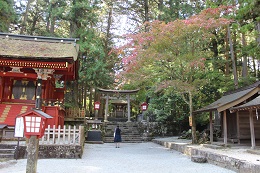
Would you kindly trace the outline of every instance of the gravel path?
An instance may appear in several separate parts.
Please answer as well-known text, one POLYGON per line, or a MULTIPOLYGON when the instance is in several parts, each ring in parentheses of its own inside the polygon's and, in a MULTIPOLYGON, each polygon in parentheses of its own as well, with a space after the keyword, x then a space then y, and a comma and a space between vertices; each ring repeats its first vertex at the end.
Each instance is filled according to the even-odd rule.
MULTIPOLYGON (((122 143, 120 148, 115 148, 115 145, 111 143, 101 144, 85 144, 84 154, 82 159, 42 159, 38 160, 37 172, 40 173, 192 173, 200 173, 204 172, 211 173, 234 173, 232 171, 225 169, 206 163, 203 164, 191 162, 190 158, 176 151, 167 149, 160 145, 150 142, 146 143, 122 143)), ((21 160, 9 162, 11 163, 3 168, 0 167, 0 173, 25 173, 26 167, 26 159, 21 159, 21 160)))

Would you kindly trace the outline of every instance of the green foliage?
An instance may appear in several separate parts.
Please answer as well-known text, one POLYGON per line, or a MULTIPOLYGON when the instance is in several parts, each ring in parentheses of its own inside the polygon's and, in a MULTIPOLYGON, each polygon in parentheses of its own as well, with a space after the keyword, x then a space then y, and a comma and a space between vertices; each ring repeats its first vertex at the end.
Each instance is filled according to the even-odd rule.
POLYGON ((164 1, 164 5, 162 8, 160 12, 161 14, 159 20, 165 21, 168 22, 173 21, 177 19, 184 19, 188 18, 193 15, 199 13, 204 7, 204 2, 202 1, 197 1, 193 2, 178 0, 170 0, 165 2, 164 1))
MULTIPOLYGON (((168 124, 172 131, 176 131, 181 132, 182 128, 187 127, 189 112, 191 111, 189 106, 196 110, 213 102, 217 99, 221 97, 224 92, 234 89, 234 84, 231 73, 226 73, 227 67, 231 62, 222 56, 227 52, 223 47, 225 34, 221 31, 231 22, 228 20, 220 17, 220 13, 227 7, 220 7, 215 9, 208 9, 197 15, 191 17, 187 20, 177 20, 167 23, 159 21, 155 21, 151 23, 146 23, 145 26, 150 29, 146 32, 141 32, 129 37, 130 43, 124 53, 127 55, 124 60, 125 68, 123 75, 128 81, 128 85, 135 86, 142 88, 147 88, 146 95, 149 99, 149 113, 156 116, 157 121, 168 124), (192 91, 193 98, 192 99, 193 105, 189 100, 188 91, 192 91), (211 45, 217 47, 217 52, 212 52, 216 50, 210 48, 211 45), (213 40, 217 41, 215 46, 213 40)), ((208 122, 208 114, 197 117, 196 121, 199 126, 205 126, 208 122)), ((233 25, 233 29, 238 29, 240 25, 233 25)), ((241 78, 239 85, 245 85, 241 78)))
POLYGON ((15 15, 15 13, 13 7, 13 1, 11 0, 0 0, 0 32, 8 32, 9 30, 10 24, 14 22, 16 18, 15 15))
MULTIPOLYGON (((72 96, 77 94, 76 89, 87 90, 97 87, 105 87, 112 86, 116 73, 123 71, 116 76, 119 84, 124 84, 123 89, 140 89, 133 104, 135 114, 139 113, 139 104, 145 101, 149 102, 149 114, 157 119, 161 123, 167 124, 167 129, 172 132, 180 132, 188 128, 189 105, 187 92, 192 91, 193 110, 195 110, 211 103, 222 96, 224 92, 234 89, 229 43, 227 38, 226 27, 230 21, 223 17, 232 18, 231 35, 234 45, 239 81, 239 86, 247 85, 260 78, 260 72, 256 67, 260 60, 259 31, 256 27, 260 22, 259 0, 245 0, 233 1, 225 0, 187 1, 179 0, 157 1, 106 1, 96 0, 92 1, 86 0, 37 0, 32 3, 29 10, 26 28, 23 34, 32 35, 67 37, 74 37, 79 38, 80 50, 80 56, 79 81, 72 83, 66 84, 70 94, 67 100, 71 100, 66 106, 75 107, 72 96), (119 56, 113 46, 113 33, 114 25, 108 30, 108 15, 110 8, 113 8, 111 21, 115 22, 121 13, 128 16, 128 22, 137 28, 132 27, 126 28, 137 34, 129 36, 129 44, 124 46, 124 51, 120 50, 119 56), (244 77, 240 76, 243 68, 242 58, 248 60, 246 64, 248 75, 244 77), (237 9, 232 10, 231 5, 237 9), (122 58, 122 63, 117 62, 122 58), (245 40, 243 44, 242 34, 245 40), (152 23, 143 23, 147 21, 152 23)), ((10 0, 0 0, 0 32, 6 32, 19 33, 19 27, 13 28, 17 24, 21 24, 25 14, 26 4, 19 5, 20 0, 15 4, 10 0)), ((203 126, 208 122, 208 114, 198 116, 197 123, 203 126)))

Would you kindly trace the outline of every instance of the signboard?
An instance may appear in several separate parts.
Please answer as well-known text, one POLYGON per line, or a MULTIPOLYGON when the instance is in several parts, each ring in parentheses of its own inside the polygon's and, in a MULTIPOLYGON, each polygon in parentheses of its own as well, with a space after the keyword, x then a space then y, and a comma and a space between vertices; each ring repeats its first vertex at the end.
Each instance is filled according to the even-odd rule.
POLYGON ((18 117, 17 119, 16 117, 15 130, 14 137, 24 137, 24 122, 23 117, 18 117))
POLYGON ((192 126, 192 116, 189 116, 189 125, 192 126))

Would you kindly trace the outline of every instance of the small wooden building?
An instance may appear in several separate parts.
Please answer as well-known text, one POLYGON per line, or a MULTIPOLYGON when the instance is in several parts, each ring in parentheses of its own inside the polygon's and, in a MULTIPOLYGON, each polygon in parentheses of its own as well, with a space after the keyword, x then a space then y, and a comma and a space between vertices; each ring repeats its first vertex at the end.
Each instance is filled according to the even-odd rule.
POLYGON ((224 139, 224 144, 227 144, 228 141, 232 142, 236 142, 240 143, 242 139, 243 140, 251 140, 250 126, 250 122, 252 123, 250 118, 253 118, 255 133, 255 138, 260 140, 260 120, 257 120, 256 111, 252 112, 252 117, 249 111, 234 111, 239 110, 240 106, 249 103, 257 98, 260 94, 260 81, 246 87, 241 88, 225 93, 222 98, 205 107, 198 110, 194 111, 194 115, 203 112, 210 112, 210 141, 213 142, 213 124, 212 117, 213 113, 217 112, 220 117, 222 136, 224 139), (234 107, 238 107, 238 109, 234 109, 234 107))
MULTIPOLYGON (((231 108, 230 111, 232 113, 236 112, 236 114, 240 116, 244 115, 245 117, 249 116, 250 131, 251 139, 251 145, 253 150, 256 146, 256 139, 260 139, 260 119, 259 115, 260 111, 260 94, 258 97, 242 105, 235 107, 231 108)), ((241 134, 239 130, 238 137, 239 135, 241 139, 241 134)), ((246 127, 246 130, 248 135, 248 127, 246 127)), ((241 127, 238 129, 243 128, 242 124, 241 127)))
POLYGON ((64 121, 65 111, 63 106, 66 87, 65 83, 68 81, 76 80, 78 75, 77 71, 78 67, 78 55, 79 47, 76 43, 76 39, 46 37, 18 35, 4 33, 0 33, 0 124, 4 124, 10 127, 14 127, 15 123, 15 119, 17 115, 24 113, 35 107, 36 101, 36 90, 37 86, 41 85, 41 108, 43 112, 52 116, 52 119, 48 120, 47 124, 52 125, 64 125, 64 121))

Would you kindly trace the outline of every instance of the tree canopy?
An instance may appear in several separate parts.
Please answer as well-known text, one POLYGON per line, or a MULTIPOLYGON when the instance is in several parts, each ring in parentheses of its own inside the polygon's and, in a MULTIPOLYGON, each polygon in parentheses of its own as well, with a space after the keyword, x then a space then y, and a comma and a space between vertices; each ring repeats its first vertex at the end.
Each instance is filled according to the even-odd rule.
MULTIPOLYGON (((95 91, 95 87, 129 89, 141 88, 133 105, 136 110, 134 117, 138 112, 138 104, 145 101, 149 103, 148 114, 156 117, 158 121, 168 125, 172 132, 179 132, 188 126, 188 118, 194 110, 206 105, 219 98, 224 92, 240 86, 248 85, 259 79, 260 57, 260 4, 258 0, 241 0, 237 1, 223 0, 219 1, 213 0, 200 1, 190 0, 141 0, 135 1, 103 0, 0 0, 0 32, 8 32, 18 34, 63 37, 74 37, 79 38, 80 50, 79 58, 80 62, 79 75, 79 80, 72 83, 67 84, 73 93, 67 96, 68 106, 88 109, 87 116, 91 115, 93 108, 93 102, 101 97, 95 91)), ((197 123, 203 125, 207 123, 207 116, 200 116, 197 123)))

